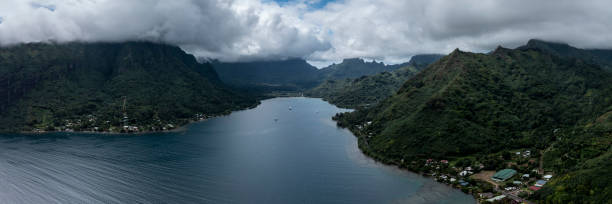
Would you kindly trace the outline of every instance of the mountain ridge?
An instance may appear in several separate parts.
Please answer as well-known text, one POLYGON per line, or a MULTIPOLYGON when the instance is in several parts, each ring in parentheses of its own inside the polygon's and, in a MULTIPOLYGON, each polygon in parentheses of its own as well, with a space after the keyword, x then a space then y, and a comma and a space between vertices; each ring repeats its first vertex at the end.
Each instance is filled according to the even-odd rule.
POLYGON ((416 55, 408 62, 396 65, 389 65, 394 66, 391 70, 372 75, 362 76, 357 78, 337 79, 328 79, 316 87, 306 91, 305 95, 312 97, 319 97, 331 103, 341 107, 352 108, 366 107, 375 104, 391 95, 400 88, 403 83, 411 77, 423 69, 428 65, 441 57, 441 55, 416 55))

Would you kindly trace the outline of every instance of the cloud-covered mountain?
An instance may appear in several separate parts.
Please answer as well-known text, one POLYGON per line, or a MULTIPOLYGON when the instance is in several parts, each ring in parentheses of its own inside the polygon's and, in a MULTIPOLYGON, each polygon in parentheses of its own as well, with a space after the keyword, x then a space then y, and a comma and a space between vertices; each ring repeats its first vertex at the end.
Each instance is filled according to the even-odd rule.
POLYGON ((137 126, 143 131, 160 130, 171 124, 169 128, 184 124, 194 118, 195 114, 217 115, 258 104, 256 99, 234 91, 221 82, 211 65, 198 63, 195 58, 175 46, 142 42, 127 42, 125 43, 86 43, 48 44, 34 43, 0 49, 0 93, 3 97, 0 101, 0 132, 11 132, 41 130, 76 130, 87 131, 91 130, 116 132, 122 131, 124 125, 137 126))
POLYGON ((507 47, 514 47, 528 39, 535 38, 566 42, 581 48, 612 48, 612 20, 611 2, 603 0, 583 1, 560 0, 528 1, 496 1, 462 0, 456 1, 426 0, 408 1, 380 0, 309 1, 303 0, 277 2, 264 0, 210 0, 206 1, 188 0, 173 1, 153 0, 132 1, 114 0, 32 0, 5 0, 0 3, 0 45, 8 45, 25 42, 108 41, 149 40, 177 45, 198 57, 234 61, 275 60, 290 58, 301 58, 320 64, 337 62, 342 59, 359 57, 378 60, 390 64, 407 61, 411 56, 420 53, 448 53, 458 47, 463 50, 478 52, 488 51, 500 44, 507 47))

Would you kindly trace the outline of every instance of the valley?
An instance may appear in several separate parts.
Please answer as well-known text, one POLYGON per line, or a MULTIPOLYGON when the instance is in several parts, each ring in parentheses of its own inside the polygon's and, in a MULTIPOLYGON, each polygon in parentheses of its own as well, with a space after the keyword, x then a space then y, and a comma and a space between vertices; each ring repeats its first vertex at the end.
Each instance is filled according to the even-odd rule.
POLYGON ((26 44, 0 50, 0 65, 6 68, 2 74, 0 94, 8 96, 2 103, 1 131, 35 134, 50 132, 127 133, 183 132, 184 125, 227 115, 235 111, 253 108, 266 98, 303 96, 320 98, 339 107, 356 109, 352 112, 341 112, 332 117, 338 126, 349 129, 357 138, 356 144, 364 154, 378 161, 422 174, 472 195, 480 202, 561 202, 581 200, 591 203, 605 202, 610 194, 608 179, 591 180, 597 176, 611 177, 608 169, 612 136, 612 75, 605 50, 582 50, 568 45, 531 39, 526 45, 513 49, 500 47, 487 54, 465 52, 458 49, 447 55, 417 55, 409 62, 393 65, 350 58, 319 70, 300 59, 240 63, 200 62, 177 47, 145 42, 112 43, 26 44), (512 173, 501 180, 491 180, 506 171, 512 173))

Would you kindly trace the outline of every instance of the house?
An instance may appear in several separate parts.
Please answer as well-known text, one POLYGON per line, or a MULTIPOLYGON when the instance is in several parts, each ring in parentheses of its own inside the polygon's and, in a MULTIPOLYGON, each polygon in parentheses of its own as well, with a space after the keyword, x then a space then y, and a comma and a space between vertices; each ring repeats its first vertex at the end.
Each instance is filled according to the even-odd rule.
POLYGON ((520 185, 523 183, 520 181, 513 181, 513 184, 516 185, 520 185))
POLYGON ((549 174, 542 177, 545 178, 543 179, 550 180, 553 176, 549 174))
POLYGON ((488 198, 486 199, 491 198, 495 195, 492 193, 488 192, 486 193, 479 193, 480 198, 488 198))
POLYGON ((537 191, 541 189, 541 187, 534 186, 530 186, 529 189, 533 191, 537 191))
POLYGON ((468 186, 469 184, 469 183, 463 180, 459 180, 458 183, 462 186, 468 186))
POLYGON ((464 170, 465 171, 462 171, 458 174, 461 176, 467 176, 473 174, 473 172, 472 171, 468 171, 464 170))
POLYGON ((530 174, 524 174, 523 173, 522 178, 530 178, 530 174))
POLYGON ((448 160, 441 160, 440 162, 444 164, 448 164, 448 160))
POLYGON ((512 169, 504 169, 495 173, 491 178, 493 180, 497 182, 505 181, 506 180, 512 177, 517 174, 517 171, 512 169))
POLYGON ((548 181, 542 180, 538 180, 534 186, 539 187, 540 187, 544 186, 547 182, 548 181))
POLYGON ((500 195, 495 197, 485 200, 487 201, 490 202, 492 202, 504 199, 506 196, 504 195, 500 195))

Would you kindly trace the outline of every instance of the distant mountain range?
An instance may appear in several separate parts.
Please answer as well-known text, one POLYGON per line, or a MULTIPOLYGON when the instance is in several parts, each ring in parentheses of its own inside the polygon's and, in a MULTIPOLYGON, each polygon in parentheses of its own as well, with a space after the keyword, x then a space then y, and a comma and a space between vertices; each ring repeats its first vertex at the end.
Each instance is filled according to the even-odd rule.
MULTIPOLYGON (((575 202, 584 203, 606 203, 612 196, 612 173, 610 169, 612 154, 612 73, 607 71, 609 51, 601 50, 582 50, 563 44, 532 40, 528 44, 517 49, 499 48, 489 54, 468 53, 457 50, 429 66, 404 84, 397 93, 373 107, 336 116, 339 125, 350 128, 359 138, 359 146, 366 153, 379 160, 418 171, 423 168, 427 158, 454 160, 460 158, 469 158, 492 169, 508 168, 503 162, 498 162, 502 152, 522 148, 542 150, 544 170, 555 172, 555 178, 530 198, 544 202, 563 203, 575 202)), ((514 164, 520 173, 529 173, 531 169, 514 164)))
POLYGON ((213 66, 223 82, 235 87, 246 88, 251 88, 255 87, 264 91, 272 91, 276 90, 285 91, 297 91, 306 88, 312 87, 318 84, 320 80, 320 75, 317 68, 309 64, 304 59, 287 59, 289 60, 273 61, 239 62, 235 63, 213 62, 213 66))
MULTIPOLYGON (((409 64, 387 65, 377 61, 367 62, 360 58, 344 59, 340 64, 333 64, 327 67, 320 69, 310 65, 305 60, 299 59, 292 59, 277 61, 262 61, 248 62, 226 63, 215 61, 213 64, 222 81, 235 87, 248 88, 256 88, 265 91, 303 91, 312 88, 329 79, 333 80, 338 79, 357 78, 363 76, 374 75, 382 72, 393 71, 409 64)), ((440 55, 419 55, 414 58, 413 64, 426 63, 432 59, 437 59, 440 55)))
POLYGON ((533 39, 529 40, 527 44, 516 49, 539 49, 546 52, 557 56, 564 57, 575 58, 600 65, 604 69, 612 72, 612 50, 600 49, 581 49, 573 47, 565 43, 550 42, 539 40, 533 39))
MULTIPOLYGON (((316 87, 305 92, 306 95, 312 97, 319 97, 331 103, 341 107, 353 108, 373 105, 385 99, 393 94, 400 88, 403 83, 430 64, 444 56, 431 54, 429 55, 419 55, 413 56, 409 62, 397 65, 389 65, 385 66, 380 63, 369 63, 372 64, 379 64, 378 70, 389 70, 377 74, 369 75, 363 75, 357 78, 349 77, 345 74, 345 79, 333 79, 337 77, 328 77, 328 79, 316 87)), ((341 70, 345 72, 356 70, 354 68, 350 68, 352 64, 357 64, 364 68, 367 63, 357 63, 353 62, 345 63, 347 60, 341 64, 330 66, 329 70, 341 70)), ((333 76, 337 76, 336 72, 328 72, 333 76)))
POLYGON ((81 130, 111 131, 115 132, 124 131, 124 126, 131 126, 132 131, 145 131, 170 129, 191 120, 213 115, 217 115, 258 104, 257 100, 231 90, 222 83, 211 65, 198 63, 194 57, 174 46, 142 42, 128 42, 126 43, 111 43, 25 44, 0 49, 0 96, 0 131, 81 130))

